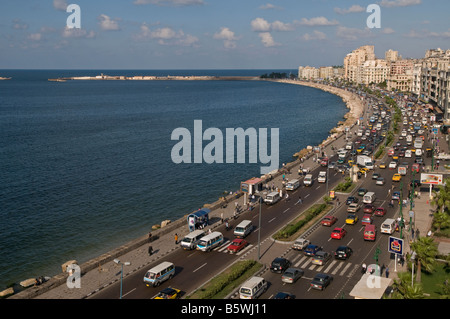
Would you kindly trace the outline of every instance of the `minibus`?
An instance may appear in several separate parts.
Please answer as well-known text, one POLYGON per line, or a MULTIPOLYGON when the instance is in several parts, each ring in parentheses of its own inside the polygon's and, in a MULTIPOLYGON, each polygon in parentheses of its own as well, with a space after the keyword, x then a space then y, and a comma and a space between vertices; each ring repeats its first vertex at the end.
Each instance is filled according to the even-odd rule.
POLYGON ((212 232, 212 233, 205 236, 200 239, 197 245, 197 249, 203 251, 209 251, 220 245, 223 241, 223 237, 222 233, 218 232, 212 232))
POLYGON ((363 197, 363 203, 370 204, 371 204, 375 201, 376 197, 376 196, 374 192, 367 192, 363 197))
POLYGON ((239 289, 240 299, 254 299, 258 298, 261 294, 267 290, 268 286, 268 285, 264 278, 260 277, 254 276, 244 283, 239 289))
POLYGON ((293 191, 297 189, 300 185, 300 184, 299 180, 295 179, 291 180, 286 184, 286 190, 293 191))
POLYGON ((163 282, 170 279, 174 276, 175 272, 175 267, 173 263, 165 261, 158 265, 148 270, 145 276, 144 277, 144 283, 147 287, 151 286, 155 287, 160 285, 163 282))
POLYGON ((376 230, 375 225, 371 224, 365 226, 364 233, 363 237, 365 241, 375 241, 376 237, 376 230))
POLYGON ((182 248, 190 250, 195 249, 198 242, 201 238, 205 236, 205 232, 206 231, 198 229, 200 230, 196 230, 188 234, 182 239, 180 244, 182 248))
POLYGON ((234 236, 238 238, 243 238, 247 236, 253 229, 253 226, 251 221, 249 220, 243 220, 242 222, 237 225, 234 231, 234 236))
POLYGON ((391 234, 395 231, 396 225, 396 220, 394 219, 388 218, 380 225, 381 233, 390 234, 391 234))

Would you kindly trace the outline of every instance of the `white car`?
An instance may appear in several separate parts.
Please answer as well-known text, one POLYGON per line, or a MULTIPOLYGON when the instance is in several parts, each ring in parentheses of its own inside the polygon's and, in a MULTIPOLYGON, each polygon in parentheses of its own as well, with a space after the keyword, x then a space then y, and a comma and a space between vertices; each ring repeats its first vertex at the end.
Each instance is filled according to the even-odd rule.
POLYGON ((397 162, 393 161, 389 163, 389 168, 395 169, 397 166, 397 162))

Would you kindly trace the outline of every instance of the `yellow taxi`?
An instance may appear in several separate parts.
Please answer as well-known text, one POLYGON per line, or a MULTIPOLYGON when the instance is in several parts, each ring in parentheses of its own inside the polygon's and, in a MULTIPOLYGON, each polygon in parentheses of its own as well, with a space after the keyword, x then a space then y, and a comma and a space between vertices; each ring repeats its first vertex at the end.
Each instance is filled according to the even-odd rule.
POLYGON ((362 168, 358 171, 362 174, 363 174, 370 171, 369 170, 368 168, 362 168))
POLYGON ((386 163, 382 162, 384 163, 380 163, 379 168, 381 169, 385 169, 386 167, 386 163))
POLYGON ((349 214, 346 219, 346 224, 353 225, 357 223, 358 219, 357 215, 355 214, 349 214))
POLYGON ((397 182, 401 180, 401 175, 397 173, 393 175, 392 180, 393 181, 397 182))
POLYGON ((180 295, 181 290, 169 287, 167 287, 159 292, 153 299, 177 299, 181 296, 180 295))

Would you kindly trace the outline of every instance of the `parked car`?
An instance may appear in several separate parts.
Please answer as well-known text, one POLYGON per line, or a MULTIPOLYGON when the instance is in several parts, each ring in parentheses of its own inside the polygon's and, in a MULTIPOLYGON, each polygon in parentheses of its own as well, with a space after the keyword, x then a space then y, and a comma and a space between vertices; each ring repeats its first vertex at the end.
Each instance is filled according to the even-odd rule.
POLYGON ((296 268, 288 268, 283 274, 281 279, 282 279, 283 282, 290 283, 294 283, 300 278, 304 275, 304 271, 302 269, 296 268))
POLYGON ((282 273, 290 267, 290 261, 285 258, 280 257, 276 257, 272 262, 270 267, 270 271, 273 272, 282 273))
POLYGON ((377 216, 384 216, 386 213, 386 209, 382 207, 379 207, 375 210, 374 215, 377 216))
POLYGON ((321 220, 321 224, 324 226, 330 226, 334 224, 337 220, 337 218, 333 216, 326 216, 321 220))
POLYGON ((312 264, 315 264, 321 266, 325 265, 331 258, 331 254, 327 252, 323 251, 318 251, 314 256, 312 260, 312 264))
POLYGON ((314 256, 318 251, 322 250, 322 247, 318 246, 319 245, 310 244, 303 250, 304 254, 308 256, 314 256))
POLYGON ((323 290, 332 282, 333 278, 333 277, 327 274, 319 273, 313 279, 310 284, 311 288, 321 290, 323 290))
POLYGON ((349 258, 352 255, 353 251, 350 247, 346 246, 339 246, 334 253, 335 259, 340 259, 345 260, 349 258))
POLYGON ((338 228, 338 227, 334 229, 331 234, 331 238, 336 239, 341 239, 346 235, 347 231, 343 228, 338 228))

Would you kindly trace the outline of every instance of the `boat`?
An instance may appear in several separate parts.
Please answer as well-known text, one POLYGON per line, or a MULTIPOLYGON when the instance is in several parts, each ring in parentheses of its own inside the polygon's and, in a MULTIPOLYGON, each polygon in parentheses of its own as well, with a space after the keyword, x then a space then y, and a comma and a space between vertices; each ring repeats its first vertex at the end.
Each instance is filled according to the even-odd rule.
POLYGON ((0 77, 0 80, 11 80, 11 77, 0 77))

